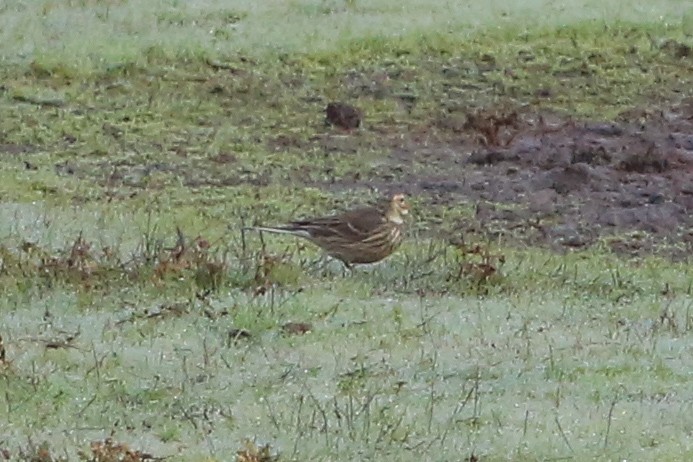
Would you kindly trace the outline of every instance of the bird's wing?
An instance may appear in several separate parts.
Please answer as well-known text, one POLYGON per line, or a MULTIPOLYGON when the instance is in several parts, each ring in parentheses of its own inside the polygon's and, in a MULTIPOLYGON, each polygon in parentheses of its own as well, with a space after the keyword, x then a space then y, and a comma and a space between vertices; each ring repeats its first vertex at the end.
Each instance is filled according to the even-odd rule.
POLYGON ((290 227, 307 231, 313 238, 327 238, 337 236, 350 241, 359 241, 365 238, 377 228, 383 224, 385 220, 381 211, 371 207, 366 207, 357 209, 338 215, 302 221, 291 222, 290 227))

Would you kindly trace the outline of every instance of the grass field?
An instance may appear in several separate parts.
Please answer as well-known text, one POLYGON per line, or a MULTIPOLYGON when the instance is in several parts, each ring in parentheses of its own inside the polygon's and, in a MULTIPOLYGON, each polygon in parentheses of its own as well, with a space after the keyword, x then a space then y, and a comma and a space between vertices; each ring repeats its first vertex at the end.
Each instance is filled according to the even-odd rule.
POLYGON ((634 108, 693 97, 693 8, 689 1, 597 1, 454 2, 330 0, 252 1, 4 0, 0 10, 0 452, 6 460, 147 460, 148 456, 187 461, 354 460, 432 461, 631 460, 681 461, 693 458, 693 294, 693 269, 686 258, 669 259, 657 249, 686 249, 686 242, 662 242, 652 252, 629 258, 612 253, 607 235, 588 248, 560 252, 527 244, 520 229, 490 229, 475 222, 475 202, 456 196, 444 199, 422 190, 412 196, 413 216, 402 250, 380 264, 345 275, 335 261, 322 266, 318 250, 289 238, 241 233, 244 224, 281 222, 294 217, 343 209, 408 185, 403 175, 442 175, 446 167, 428 164, 424 153, 442 146, 443 134, 430 130, 444 113, 511 103, 602 121, 634 108), (365 129, 346 134, 323 126, 323 110, 331 100, 347 100, 365 109, 365 129), (386 155, 403 145, 414 155, 396 164, 386 155), (556 98, 539 99, 536 92, 549 86, 556 98))

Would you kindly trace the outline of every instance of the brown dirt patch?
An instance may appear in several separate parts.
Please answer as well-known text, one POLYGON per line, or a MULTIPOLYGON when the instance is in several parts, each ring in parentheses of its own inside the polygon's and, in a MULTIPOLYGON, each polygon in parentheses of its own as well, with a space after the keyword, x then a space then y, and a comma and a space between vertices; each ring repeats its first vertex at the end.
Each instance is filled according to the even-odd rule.
MULTIPOLYGON (((558 248, 586 246, 607 235, 623 237, 608 240, 616 251, 632 253, 649 251, 661 243, 688 241, 693 216, 693 99, 666 108, 634 110, 609 121, 577 121, 563 115, 524 108, 497 107, 439 117, 431 124, 414 127, 407 136, 394 135, 383 138, 390 151, 378 182, 373 175, 355 182, 344 178, 340 186, 378 186, 385 190, 399 189, 421 198, 433 208, 467 202, 477 203, 475 220, 460 220, 456 226, 462 232, 484 229, 519 230, 522 240, 558 248)), ((674 254, 683 255, 687 250, 679 247, 674 254)))

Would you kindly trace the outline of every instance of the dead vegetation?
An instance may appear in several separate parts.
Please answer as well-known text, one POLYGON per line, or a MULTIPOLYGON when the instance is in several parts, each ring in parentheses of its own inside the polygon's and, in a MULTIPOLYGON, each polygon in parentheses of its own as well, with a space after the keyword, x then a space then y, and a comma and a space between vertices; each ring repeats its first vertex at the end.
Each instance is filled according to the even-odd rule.
MULTIPOLYGON (((110 288, 135 283, 158 286, 172 280, 186 281, 195 285, 201 293, 215 290, 223 283, 229 281, 229 259, 220 245, 214 247, 201 235, 189 242, 182 230, 177 229, 175 246, 167 247, 160 240, 156 245, 142 244, 139 253, 126 258, 118 250, 107 247, 99 247, 84 238, 81 233, 62 250, 51 250, 34 242, 25 241, 17 248, 12 248, 7 245, 0 245, 0 284, 19 284, 26 285, 28 281, 46 285, 67 284, 87 291, 110 288)), ((156 317, 172 310, 162 309, 161 314, 147 314, 156 317)), ((248 255, 245 260, 252 263, 254 256, 248 255)), ((237 271, 250 271, 239 265, 237 271)))
POLYGON ((520 127, 520 123, 518 112, 512 108, 506 107, 499 108, 493 107, 479 109, 467 115, 467 120, 464 126, 466 130, 476 132, 479 143, 487 147, 492 147, 507 146, 512 140, 520 127))
MULTIPOLYGON (((80 450, 76 453, 81 462, 152 462, 165 460, 165 457, 157 457, 143 451, 132 449, 128 444, 116 442, 113 438, 109 437, 105 439, 91 442, 89 450, 80 450)), ((30 440, 25 447, 19 449, 16 459, 12 457, 12 453, 7 449, 0 449, 0 459, 10 461, 15 460, 29 462, 66 462, 70 459, 64 456, 60 456, 55 453, 47 442, 37 444, 30 440)))
POLYGON ((254 442, 250 440, 246 440, 243 444, 243 449, 237 451, 236 462, 272 462, 277 461, 279 457, 271 454, 271 448, 269 444, 263 446, 259 446, 254 442))
POLYGON ((457 272, 449 274, 448 279, 455 282, 466 280, 478 289, 483 289, 489 285, 499 282, 502 277, 500 270, 506 259, 505 255, 492 253, 488 245, 474 245, 456 244, 455 247, 458 259, 458 267, 457 272))
POLYGON ((81 451, 79 454, 80 460, 87 462, 149 462, 161 460, 166 460, 162 457, 155 457, 150 454, 137 450, 131 449, 127 444, 115 442, 111 437, 100 441, 95 441, 91 443, 89 451, 81 451))

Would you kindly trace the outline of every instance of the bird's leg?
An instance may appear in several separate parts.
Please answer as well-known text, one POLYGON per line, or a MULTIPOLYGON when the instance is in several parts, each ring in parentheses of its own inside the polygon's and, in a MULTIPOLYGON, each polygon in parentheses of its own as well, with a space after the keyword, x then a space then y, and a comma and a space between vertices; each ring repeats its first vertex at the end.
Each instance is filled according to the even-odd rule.
POLYGON ((354 272, 354 266, 347 262, 343 261, 342 260, 344 270, 342 276, 344 277, 348 275, 349 276, 353 276, 354 272))

